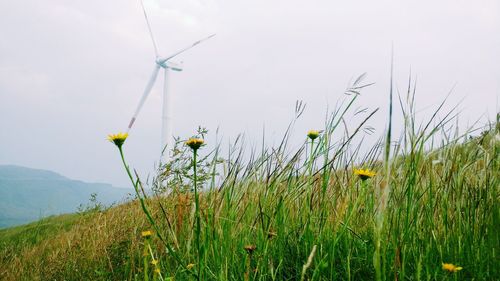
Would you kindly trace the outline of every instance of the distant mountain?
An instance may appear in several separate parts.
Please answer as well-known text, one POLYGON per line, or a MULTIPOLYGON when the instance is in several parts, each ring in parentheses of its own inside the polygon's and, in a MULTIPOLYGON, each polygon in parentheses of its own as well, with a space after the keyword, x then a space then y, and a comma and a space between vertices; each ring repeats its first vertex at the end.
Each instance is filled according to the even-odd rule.
POLYGON ((96 193, 98 202, 106 205, 124 200, 132 190, 123 188, 114 187, 110 184, 98 183, 88 183, 70 179, 51 171, 42 170, 10 165, 0 165, 0 228, 15 225, 27 223, 50 215, 73 212, 77 211, 79 206, 88 204, 92 193, 96 193))

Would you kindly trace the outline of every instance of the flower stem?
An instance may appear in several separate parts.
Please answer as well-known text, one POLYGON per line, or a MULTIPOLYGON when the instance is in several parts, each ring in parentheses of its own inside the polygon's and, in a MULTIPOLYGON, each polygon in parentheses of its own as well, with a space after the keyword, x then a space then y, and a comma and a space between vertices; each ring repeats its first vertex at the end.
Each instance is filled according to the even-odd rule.
POLYGON ((197 185, 197 150, 193 148, 193 161, 194 183, 195 205, 195 209, 196 231, 196 245, 198 257, 198 280, 201 280, 202 270, 202 263, 201 265, 202 257, 202 252, 200 244, 201 227, 200 218, 199 201, 199 197, 197 185))
POLYGON ((168 251, 181 266, 186 267, 183 261, 167 242, 163 236, 161 235, 160 230, 148 209, 145 203, 144 198, 140 195, 139 188, 140 181, 135 179, 134 178, 130 170, 130 169, 125 160, 123 151, 121 147, 119 147, 119 150, 123 165, 131 181, 141 205, 141 207, 147 218, 154 228, 156 233, 159 238, 164 244, 168 251))

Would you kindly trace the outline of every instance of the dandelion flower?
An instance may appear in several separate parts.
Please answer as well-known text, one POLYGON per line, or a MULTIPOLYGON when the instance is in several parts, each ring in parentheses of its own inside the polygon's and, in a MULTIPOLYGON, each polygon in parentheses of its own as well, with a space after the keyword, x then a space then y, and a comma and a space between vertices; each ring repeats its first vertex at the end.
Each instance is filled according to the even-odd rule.
POLYGON ((121 133, 121 132, 117 134, 110 134, 107 139, 111 142, 113 142, 118 148, 122 148, 121 147, 127 138, 128 137, 128 133, 121 133))
POLYGON ((152 236, 153 232, 150 230, 146 230, 148 231, 142 231, 141 234, 142 237, 145 238, 152 236))
POLYGON ((247 245, 245 246, 244 247, 244 248, 247 252, 248 254, 252 254, 254 250, 255 251, 256 250, 256 246, 254 245, 247 245))
POLYGON ((189 271, 191 269, 196 265, 194 263, 191 263, 186 266, 186 267, 189 271))
POLYGON ((442 263, 442 269, 447 271, 450 272, 456 272, 462 270, 463 268, 450 263, 442 263))
POLYGON ((316 130, 310 130, 307 134, 307 135, 311 140, 315 140, 319 136, 320 132, 316 130))
POLYGON ((370 178, 371 178, 376 175, 376 173, 367 169, 366 170, 360 169, 355 169, 354 172, 354 174, 358 176, 360 179, 364 181, 370 178))
POLYGON ((200 148, 204 143, 204 141, 203 139, 195 138, 190 138, 185 144, 191 148, 191 149, 196 150, 200 148))
POLYGON ((156 266, 158 264, 158 260, 154 259, 151 261, 151 264, 156 266))

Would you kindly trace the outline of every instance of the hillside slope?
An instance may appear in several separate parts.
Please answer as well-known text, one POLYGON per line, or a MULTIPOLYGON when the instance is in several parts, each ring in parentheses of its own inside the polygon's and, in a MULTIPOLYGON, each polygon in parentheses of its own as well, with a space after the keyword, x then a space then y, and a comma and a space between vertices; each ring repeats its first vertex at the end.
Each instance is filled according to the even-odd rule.
POLYGON ((106 205, 122 200, 133 190, 113 187, 112 185, 100 183, 88 183, 67 178, 53 172, 49 171, 9 165, 0 165, 0 228, 15 225, 26 223, 51 215, 58 214, 75 212, 80 205, 84 205, 88 203, 91 195, 95 193, 99 202, 106 205))
POLYGON ((102 211, 89 211, 77 214, 54 216, 25 225, 0 230, 0 280, 119 280, 125 276, 131 276, 139 266, 136 258, 141 256, 140 231, 145 229, 145 219, 137 203, 127 203, 102 211))

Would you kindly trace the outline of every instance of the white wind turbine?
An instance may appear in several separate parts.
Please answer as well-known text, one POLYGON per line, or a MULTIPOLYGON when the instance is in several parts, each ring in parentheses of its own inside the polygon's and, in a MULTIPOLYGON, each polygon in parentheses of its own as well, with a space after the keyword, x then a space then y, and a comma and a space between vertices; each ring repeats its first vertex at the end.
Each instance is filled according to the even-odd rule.
POLYGON ((168 82, 169 70, 178 71, 182 71, 182 64, 175 63, 170 60, 175 57, 199 44, 204 41, 214 36, 214 34, 195 42, 189 46, 176 52, 169 56, 163 57, 159 56, 157 45, 153 35, 149 21, 145 10, 142 1, 141 2, 147 25, 153 45, 156 57, 153 71, 137 107, 128 125, 127 133, 130 131, 137 117, 153 87, 160 70, 161 69, 165 70, 164 71, 163 99, 162 120, 162 129, 161 140, 163 159, 167 161, 169 156, 168 152, 172 147, 172 142, 173 138, 172 131, 171 101, 168 89, 168 82))

